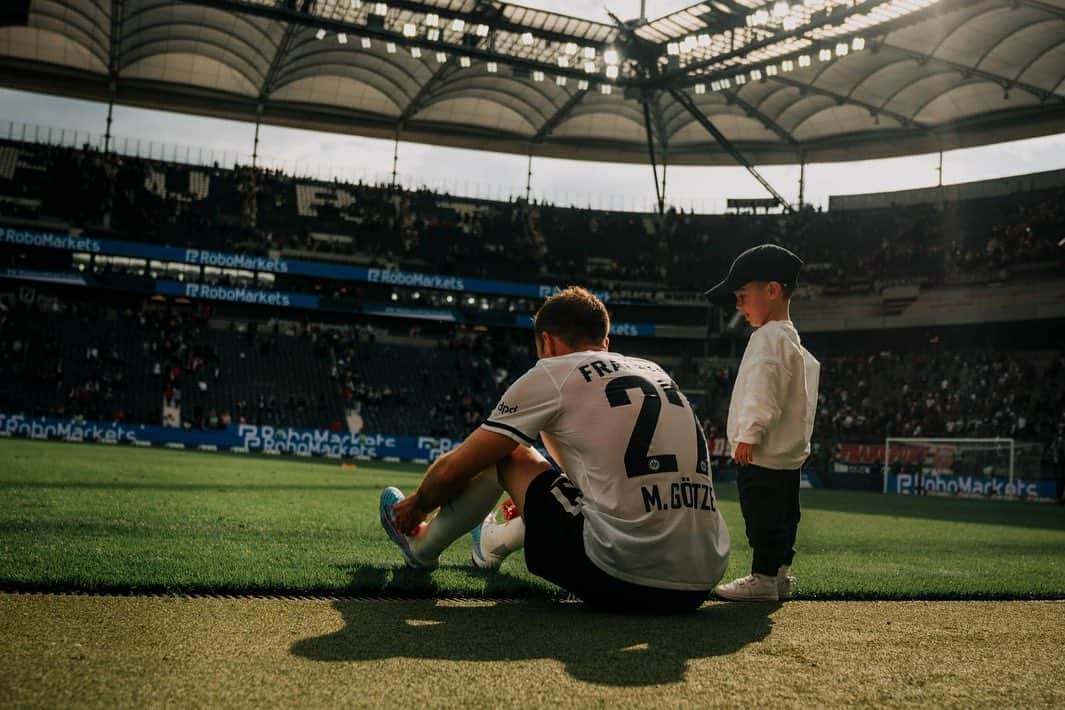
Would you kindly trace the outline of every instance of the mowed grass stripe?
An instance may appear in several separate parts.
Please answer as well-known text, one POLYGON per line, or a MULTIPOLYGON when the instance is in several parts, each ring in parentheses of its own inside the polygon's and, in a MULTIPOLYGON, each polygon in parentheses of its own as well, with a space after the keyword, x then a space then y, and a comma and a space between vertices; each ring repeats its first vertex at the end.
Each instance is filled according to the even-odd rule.
MULTIPOLYGON (((388 484, 412 491, 422 474, 417 467, 374 463, 348 469, 331 462, 15 440, 0 440, 0 584, 8 588, 173 592, 282 593, 459 597, 557 597, 558 589, 528 574, 520 554, 511 557, 499 572, 487 573, 470 567, 468 541, 460 541, 443 555, 441 568, 429 575, 404 569, 398 552, 379 529, 377 495, 388 484)), ((812 599, 1065 599, 1065 512, 1057 506, 810 490, 802 492, 803 510, 795 572, 800 578, 800 596, 812 599)), ((744 574, 751 561, 733 485, 721 484, 717 493, 734 541, 729 576, 744 574)))
POLYGON ((6 649, 0 694, 11 707, 389 707, 741 707, 1063 707, 1065 680, 1060 671, 1060 628, 1065 605, 1059 602, 792 602, 782 605, 709 603, 695 614, 669 617, 626 617, 589 611, 577 604, 481 601, 304 601, 66 597, 0 594, 0 640, 6 649))

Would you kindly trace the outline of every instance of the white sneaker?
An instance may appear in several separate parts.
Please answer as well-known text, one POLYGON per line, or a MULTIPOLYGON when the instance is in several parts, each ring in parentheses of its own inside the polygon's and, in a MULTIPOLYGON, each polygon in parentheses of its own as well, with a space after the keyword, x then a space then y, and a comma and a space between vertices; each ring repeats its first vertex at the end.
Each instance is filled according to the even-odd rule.
POLYGON ((796 577, 789 575, 790 567, 786 566, 781 566, 778 571, 776 578, 779 601, 786 601, 794 598, 794 593, 797 586, 797 581, 796 577))
POLYGON ((758 574, 752 574, 745 577, 739 578, 729 583, 717 586, 714 591, 719 598, 731 601, 779 601, 778 581, 776 577, 758 574))

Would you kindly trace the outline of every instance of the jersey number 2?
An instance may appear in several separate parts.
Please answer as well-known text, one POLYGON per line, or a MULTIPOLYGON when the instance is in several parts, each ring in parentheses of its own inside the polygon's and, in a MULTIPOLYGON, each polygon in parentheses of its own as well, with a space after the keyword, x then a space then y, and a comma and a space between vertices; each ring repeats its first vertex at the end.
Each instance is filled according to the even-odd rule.
MULTIPOLYGON (((639 389, 645 396, 627 447, 624 458, 627 474, 629 478, 653 474, 679 472, 676 454, 663 454, 649 455, 649 450, 660 416, 662 404, 658 388, 651 381, 636 375, 618 377, 608 383, 605 391, 610 407, 630 406, 632 402, 627 390, 639 389)), ((696 419, 697 472, 708 476, 708 456, 704 438, 696 419)), ((673 382, 663 383, 662 388, 670 405, 684 407, 684 401, 673 382)))

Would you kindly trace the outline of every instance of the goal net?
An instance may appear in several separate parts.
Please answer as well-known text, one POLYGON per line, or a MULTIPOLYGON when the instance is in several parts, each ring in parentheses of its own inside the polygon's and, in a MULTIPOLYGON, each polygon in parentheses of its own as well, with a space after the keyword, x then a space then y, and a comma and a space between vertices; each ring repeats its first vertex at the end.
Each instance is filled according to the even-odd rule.
POLYGON ((1011 438, 889 438, 884 441, 884 492, 908 495, 931 495, 975 497, 1035 499, 1043 497, 1041 478, 1042 445, 1018 442, 1011 438))

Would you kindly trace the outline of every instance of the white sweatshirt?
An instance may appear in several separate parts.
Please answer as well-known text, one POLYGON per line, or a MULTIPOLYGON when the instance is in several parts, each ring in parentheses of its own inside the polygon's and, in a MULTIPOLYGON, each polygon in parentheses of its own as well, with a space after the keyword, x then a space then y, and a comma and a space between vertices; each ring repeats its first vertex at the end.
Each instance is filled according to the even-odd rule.
POLYGON ((799 469, 810 453, 810 441, 815 418, 820 370, 820 364, 802 345, 793 323, 789 320, 769 322, 754 331, 745 350, 735 382, 729 408, 727 430, 730 449, 734 457, 737 444, 742 442, 754 445, 752 464, 767 468, 783 470, 799 469))

